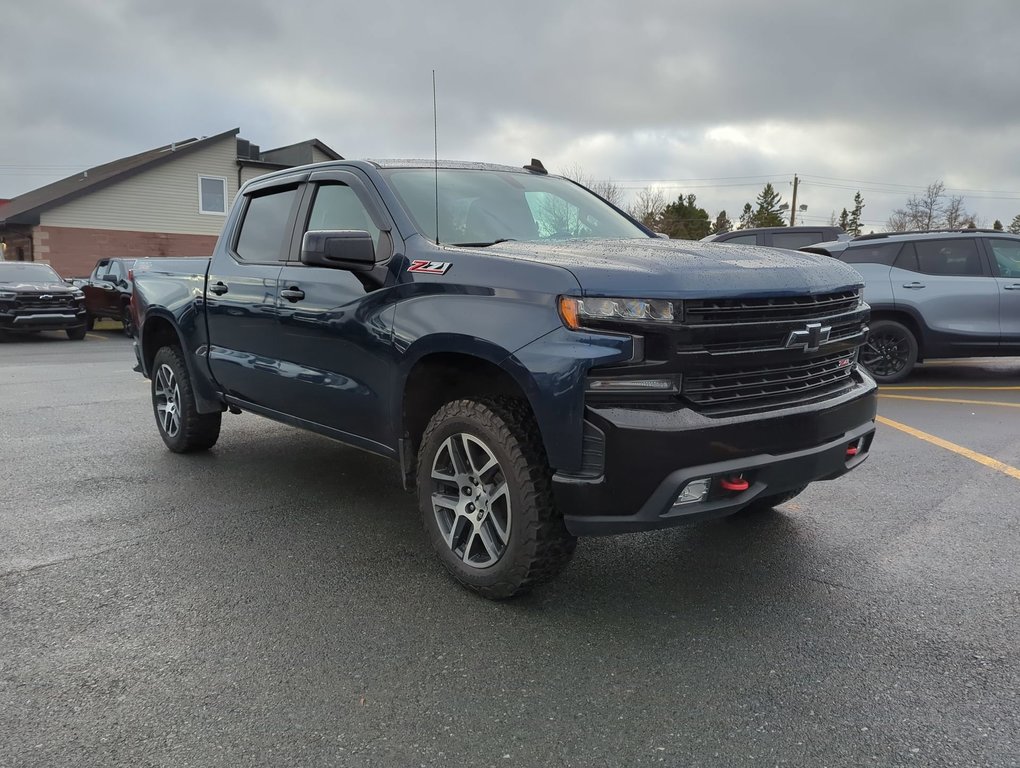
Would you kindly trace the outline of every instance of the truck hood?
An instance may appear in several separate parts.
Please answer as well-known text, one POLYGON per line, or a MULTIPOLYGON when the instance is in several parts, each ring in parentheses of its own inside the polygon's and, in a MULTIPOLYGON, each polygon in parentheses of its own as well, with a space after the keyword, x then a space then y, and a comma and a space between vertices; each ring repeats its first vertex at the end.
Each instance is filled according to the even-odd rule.
POLYGON ((65 283, 51 282, 8 282, 0 281, 0 290, 4 291, 65 293, 78 291, 78 289, 65 283))
POLYGON ((642 238, 622 240, 571 240, 548 243, 510 241, 487 247, 484 252, 493 255, 538 261, 563 267, 575 276, 584 294, 661 298, 759 297, 836 291, 861 285, 863 279, 853 269, 830 257, 767 247, 642 238))

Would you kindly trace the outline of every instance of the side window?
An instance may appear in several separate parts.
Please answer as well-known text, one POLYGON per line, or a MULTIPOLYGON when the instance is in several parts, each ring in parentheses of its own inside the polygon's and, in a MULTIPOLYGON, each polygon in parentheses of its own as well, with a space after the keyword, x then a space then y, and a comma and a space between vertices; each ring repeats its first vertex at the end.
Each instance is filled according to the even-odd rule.
POLYGON ((794 250, 823 241, 822 240, 821 232, 805 232, 783 233, 778 232, 772 234, 772 246, 777 247, 786 248, 794 250))
POLYGON ((1000 276, 1008 278, 1020 278, 1020 241, 1001 239, 987 239, 986 242, 993 253, 998 270, 1000 276))
MULTIPOLYGON (((864 263, 879 264, 891 267, 896 261, 903 244, 896 241, 896 243, 886 243, 847 248, 843 253, 842 260, 847 263, 864 263)), ((910 268, 897 263, 902 268, 910 268)), ((914 266, 916 270, 916 258, 915 258, 914 266)))
POLYGON ((93 274, 93 279, 98 281, 103 279, 105 275, 109 272, 110 266, 110 262, 99 263, 95 268, 93 274))
POLYGON ((120 265, 118 262, 111 262, 109 272, 109 274, 113 282, 120 282, 124 277, 124 275, 120 265))
POLYGON ((250 197, 241 225, 235 248, 236 255, 243 261, 254 262, 271 262, 285 260, 291 237, 291 216, 297 197, 297 187, 250 197))
POLYGON ((916 252, 913 243, 906 243, 897 257, 894 263, 894 267, 914 272, 920 272, 916 252))
POLYGON ((757 243, 757 236, 752 234, 750 235, 741 235, 722 239, 718 242, 724 242, 728 244, 749 244, 753 245, 757 243))
POLYGON ((914 243, 917 255, 919 271, 925 274, 940 276, 979 276, 983 274, 982 264, 975 239, 962 239, 956 240, 941 239, 918 241, 914 243))
POLYGON ((372 237, 378 252, 380 246, 381 231, 373 222, 371 216, 351 186, 337 183, 320 185, 316 192, 306 231, 327 230, 366 230, 372 237))

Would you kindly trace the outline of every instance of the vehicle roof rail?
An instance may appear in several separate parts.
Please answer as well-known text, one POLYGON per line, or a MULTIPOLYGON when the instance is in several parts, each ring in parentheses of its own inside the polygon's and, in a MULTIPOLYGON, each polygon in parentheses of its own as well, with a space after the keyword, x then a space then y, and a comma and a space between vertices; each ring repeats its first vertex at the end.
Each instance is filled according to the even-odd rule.
POLYGON ((895 232, 873 233, 865 235, 861 235, 852 239, 855 241, 862 241, 880 239, 886 238, 894 236, 951 233, 987 233, 1010 234, 1002 230, 986 228, 960 227, 958 228, 944 228, 925 230, 914 230, 895 232))

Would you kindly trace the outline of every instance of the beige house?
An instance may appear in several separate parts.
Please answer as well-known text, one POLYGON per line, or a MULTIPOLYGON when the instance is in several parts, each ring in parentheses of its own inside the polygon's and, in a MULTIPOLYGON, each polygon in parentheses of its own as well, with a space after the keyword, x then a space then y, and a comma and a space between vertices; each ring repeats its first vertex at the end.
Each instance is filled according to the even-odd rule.
POLYGON ((100 257, 193 256, 210 254, 240 185, 256 176, 292 166, 343 158, 317 139, 266 151, 238 136, 240 128, 213 136, 181 141, 95 167, 16 197, 0 207, 0 231, 4 260, 47 261, 64 277, 87 275, 100 257))

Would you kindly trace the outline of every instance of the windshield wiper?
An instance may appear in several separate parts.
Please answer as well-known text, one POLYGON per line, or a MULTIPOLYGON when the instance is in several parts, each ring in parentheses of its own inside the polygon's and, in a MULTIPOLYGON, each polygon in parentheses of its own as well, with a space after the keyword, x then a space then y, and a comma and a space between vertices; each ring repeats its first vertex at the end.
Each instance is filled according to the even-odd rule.
POLYGON ((500 238, 493 241, 485 242, 463 243, 452 243, 448 245, 456 247, 487 247, 505 242, 516 241, 516 238, 500 238))

